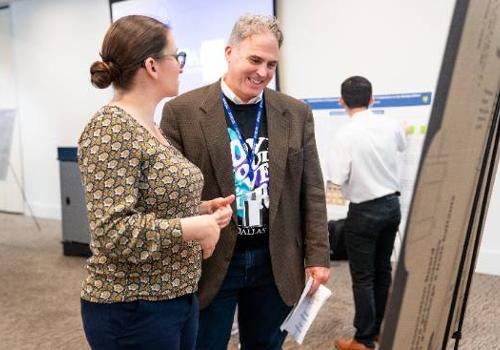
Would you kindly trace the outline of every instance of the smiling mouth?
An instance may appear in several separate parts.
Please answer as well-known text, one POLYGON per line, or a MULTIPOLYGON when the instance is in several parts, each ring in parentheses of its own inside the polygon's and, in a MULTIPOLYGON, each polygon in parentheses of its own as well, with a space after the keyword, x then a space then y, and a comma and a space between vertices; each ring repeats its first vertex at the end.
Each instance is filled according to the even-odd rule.
POLYGON ((252 85, 260 85, 264 82, 262 80, 258 80, 250 78, 248 78, 248 79, 252 85))

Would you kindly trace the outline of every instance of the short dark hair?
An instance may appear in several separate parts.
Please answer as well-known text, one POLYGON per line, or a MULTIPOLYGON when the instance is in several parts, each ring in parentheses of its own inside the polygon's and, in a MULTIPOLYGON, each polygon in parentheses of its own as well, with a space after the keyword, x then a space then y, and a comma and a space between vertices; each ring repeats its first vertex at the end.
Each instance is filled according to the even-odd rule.
POLYGON ((147 16, 132 15, 120 18, 111 25, 104 38, 100 55, 103 61, 97 61, 92 64, 90 70, 92 84, 99 88, 105 88, 112 84, 116 88, 127 90, 131 87, 134 76, 137 71, 148 57, 159 57, 168 44, 166 38, 166 34, 170 29, 167 25, 147 16))
POLYGON ((341 88, 341 95, 344 101, 348 108, 368 107, 372 96, 372 86, 369 80, 361 76, 353 76, 348 78, 342 83, 341 88))

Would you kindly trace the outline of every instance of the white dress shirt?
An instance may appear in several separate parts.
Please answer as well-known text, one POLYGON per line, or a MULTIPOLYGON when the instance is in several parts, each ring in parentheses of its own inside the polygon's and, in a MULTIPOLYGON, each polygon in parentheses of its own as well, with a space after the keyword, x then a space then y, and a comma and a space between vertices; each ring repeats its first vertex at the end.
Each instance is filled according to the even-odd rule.
POLYGON ((406 147, 406 140, 404 130, 395 120, 383 115, 376 115, 367 109, 356 113, 351 117, 349 123, 336 133, 330 148, 330 152, 327 165, 330 179, 334 184, 341 186, 344 197, 353 203, 359 203, 367 201, 400 191, 399 168, 400 159, 398 153, 403 152, 406 147))

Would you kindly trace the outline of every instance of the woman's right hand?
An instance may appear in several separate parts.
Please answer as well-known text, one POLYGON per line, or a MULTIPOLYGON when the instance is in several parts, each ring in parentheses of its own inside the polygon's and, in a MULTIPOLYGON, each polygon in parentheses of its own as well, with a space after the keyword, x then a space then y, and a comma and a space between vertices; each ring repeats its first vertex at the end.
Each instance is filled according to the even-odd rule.
POLYGON ((220 227, 217 221, 214 212, 214 214, 195 216, 181 219, 181 223, 184 241, 195 240, 200 243, 203 253, 203 258, 206 259, 210 257, 215 249, 216 243, 218 242, 220 234, 220 227))

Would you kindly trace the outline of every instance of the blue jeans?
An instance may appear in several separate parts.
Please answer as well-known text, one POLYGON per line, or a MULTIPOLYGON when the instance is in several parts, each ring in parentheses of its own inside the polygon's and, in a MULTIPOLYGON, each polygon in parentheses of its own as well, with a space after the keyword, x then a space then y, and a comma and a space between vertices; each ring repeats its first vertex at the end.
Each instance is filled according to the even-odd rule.
POLYGON ((380 329, 384 314, 388 293, 391 283, 391 276, 392 268, 390 260, 396 235, 401 218, 400 206, 398 195, 394 194, 357 204, 350 203, 347 217, 344 228, 346 244, 353 286, 353 292, 355 307, 355 313, 354 324, 356 331, 354 338, 368 347, 374 347, 374 337, 380 333, 380 329))
POLYGON ((95 303, 81 300, 81 311, 85 334, 92 349, 97 350, 161 350, 165 349, 174 350, 195 350, 196 335, 198 327, 199 308, 197 296, 191 294, 170 300, 160 301, 142 301, 111 303, 95 303))
POLYGON ((238 305, 238 319, 241 350, 268 350, 280 349, 286 336, 286 332, 281 332, 279 328, 291 308, 282 301, 274 281, 268 248, 239 252, 235 252, 220 290, 212 302, 200 312, 200 324, 197 343, 197 350, 226 350, 229 341, 236 305, 238 305))

